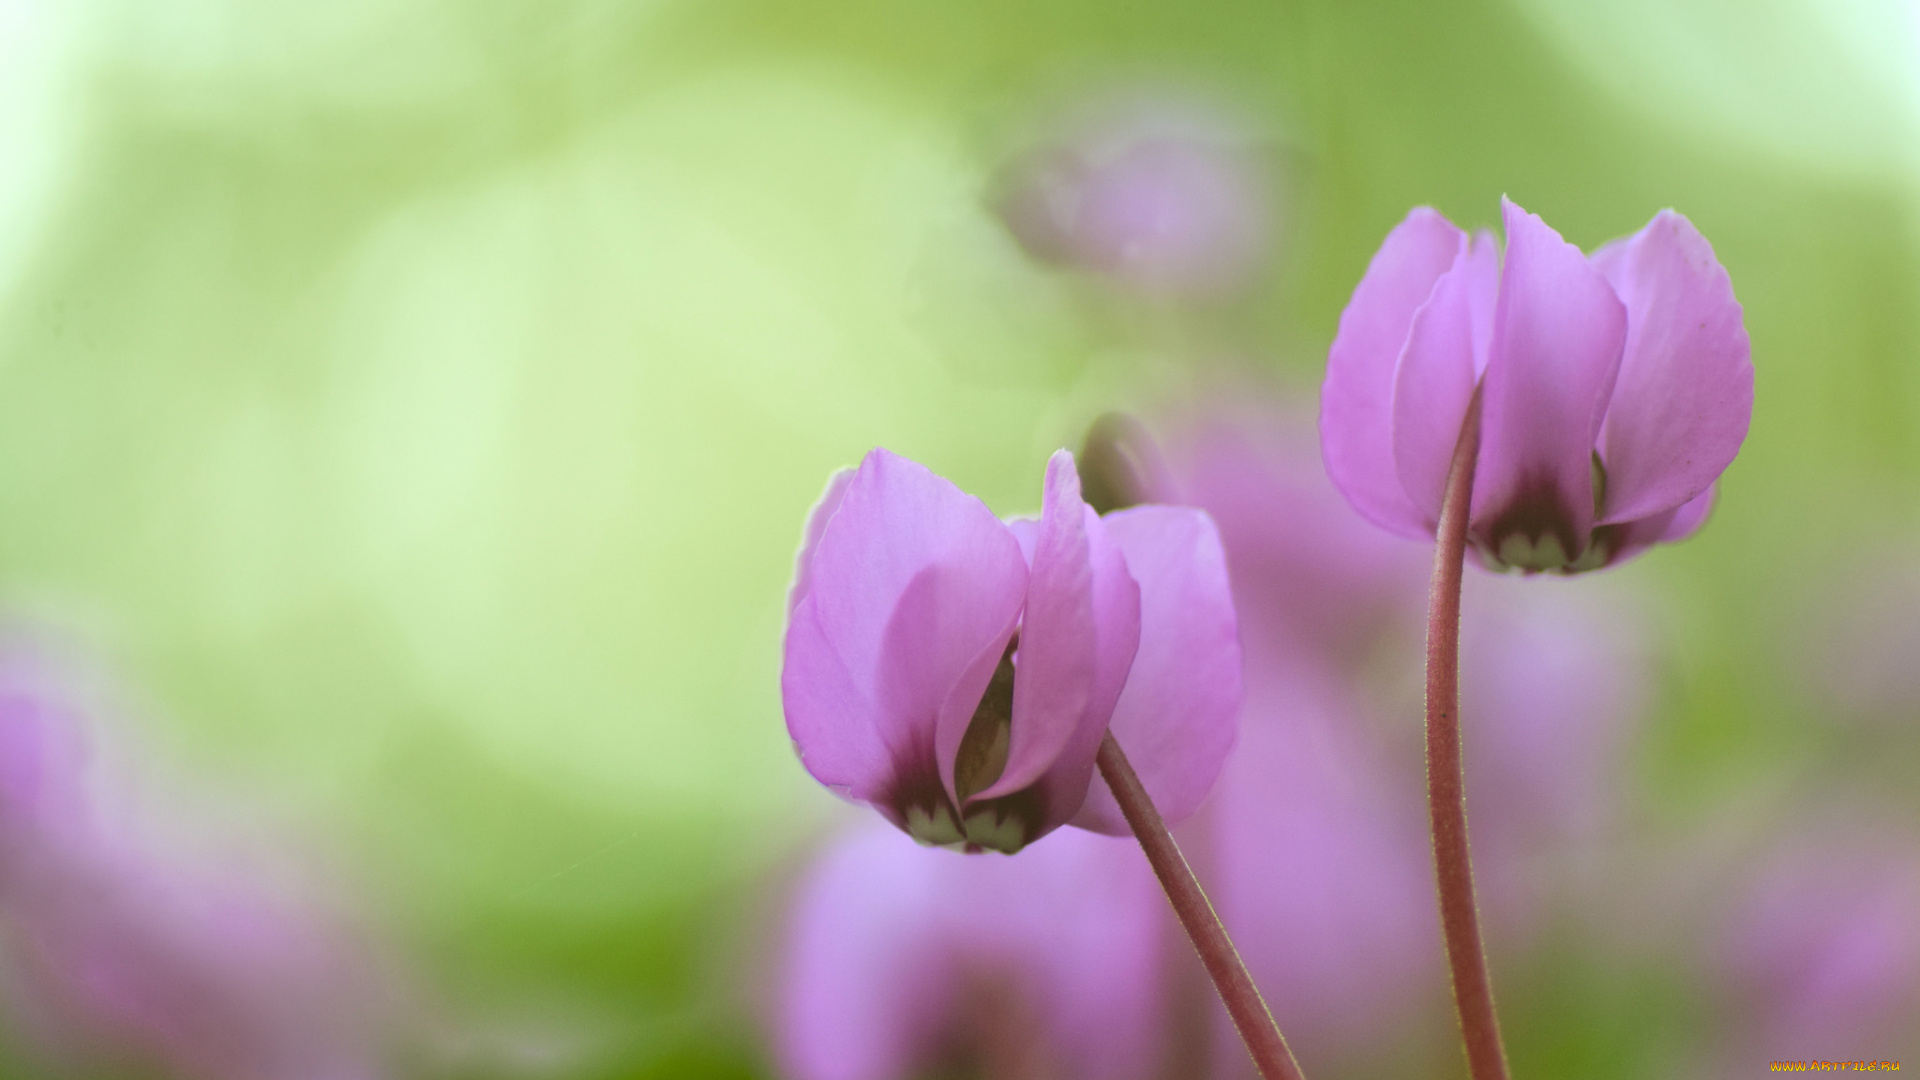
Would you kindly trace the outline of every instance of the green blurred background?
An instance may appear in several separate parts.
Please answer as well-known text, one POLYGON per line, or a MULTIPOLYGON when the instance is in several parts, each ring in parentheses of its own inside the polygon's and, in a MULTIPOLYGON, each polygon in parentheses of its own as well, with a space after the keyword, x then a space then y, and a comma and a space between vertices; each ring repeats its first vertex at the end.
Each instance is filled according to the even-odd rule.
MULTIPOLYGON (((781 725, 776 676, 784 591, 801 520, 829 471, 879 443, 925 462, 1007 514, 1036 506, 1040 463, 1107 407, 1145 408, 1191 373, 1252 364, 1310 393, 1341 307, 1384 233, 1416 202, 1489 225, 1505 192, 1587 248, 1677 206, 1712 239, 1745 307, 1759 381, 1751 439, 1726 477, 1712 528, 1619 574, 1669 597, 1659 710, 1637 763, 1647 814, 1682 828, 1746 793, 1832 775, 1890 820, 1915 819, 1910 737, 1835 731, 1788 684, 1795 622, 1835 572, 1911 557, 1920 530, 1919 17, 1911 5, 1868 2, 1218 2, 407 0, 4 0, 0 22, 0 584, 12 613, 50 621, 107 656, 153 730, 200 766, 273 791, 290 813, 333 829, 394 932, 456 1005, 552 1024, 562 1076, 764 1076, 750 983, 777 881, 840 808, 797 767, 781 725), (1253 295, 1211 307, 1176 331, 1027 261, 985 204, 1007 150, 1064 101, 1129 84, 1172 86, 1226 104, 1265 134, 1283 252, 1253 295)), ((1565 1075, 1607 1075, 1607 1056, 1577 1049, 1631 1033, 1662 992, 1607 989, 1517 1014, 1516 1053, 1565 1075)))

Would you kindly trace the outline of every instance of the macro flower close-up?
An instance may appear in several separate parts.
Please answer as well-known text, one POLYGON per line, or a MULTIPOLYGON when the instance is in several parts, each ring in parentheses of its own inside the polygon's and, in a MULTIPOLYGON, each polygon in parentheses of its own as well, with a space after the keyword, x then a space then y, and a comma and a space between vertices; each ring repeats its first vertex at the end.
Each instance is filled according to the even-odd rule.
POLYGON ((1909 1, 1574 0, 903 3, 880 0, 0 0, 0 1080, 1734 1080, 1764 1073, 1920 1069, 1920 7, 1909 1))

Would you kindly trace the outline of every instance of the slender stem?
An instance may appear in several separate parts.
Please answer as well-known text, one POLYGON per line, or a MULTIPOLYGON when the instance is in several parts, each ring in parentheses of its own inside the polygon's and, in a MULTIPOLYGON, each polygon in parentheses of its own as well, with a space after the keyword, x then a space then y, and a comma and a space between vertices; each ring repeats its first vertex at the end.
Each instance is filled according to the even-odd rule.
POLYGON ((1304 1080, 1301 1071, 1227 933, 1164 822, 1112 734, 1107 733, 1098 751, 1097 765, 1141 845, 1182 926, 1192 942, 1263 1078, 1270 1080, 1304 1080))
POLYGON ((1461 1031, 1472 1080, 1507 1080, 1509 1074, 1498 1026, 1476 904, 1469 851, 1458 713, 1458 650, 1462 578, 1480 424, 1480 397, 1474 394, 1452 459, 1438 528, 1426 641, 1426 753, 1429 807, 1440 915, 1461 1031))

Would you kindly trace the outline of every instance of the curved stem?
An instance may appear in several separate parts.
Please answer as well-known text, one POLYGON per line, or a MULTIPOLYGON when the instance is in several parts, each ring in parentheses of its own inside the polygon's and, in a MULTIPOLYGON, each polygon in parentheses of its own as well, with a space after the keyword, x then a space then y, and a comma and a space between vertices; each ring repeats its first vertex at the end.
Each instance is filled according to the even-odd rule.
POLYGON ((1106 734, 1099 749, 1096 763, 1159 879, 1184 930, 1192 942, 1263 1078, 1270 1080, 1304 1080, 1301 1071, 1215 911, 1112 734, 1106 734))
POLYGON ((1472 1080, 1507 1080, 1509 1072, 1499 1032, 1476 905, 1469 851, 1458 713, 1458 649, 1462 579, 1480 422, 1480 396, 1475 392, 1450 467, 1438 529, 1426 641, 1426 752, 1429 807, 1440 915, 1461 1031, 1472 1080))

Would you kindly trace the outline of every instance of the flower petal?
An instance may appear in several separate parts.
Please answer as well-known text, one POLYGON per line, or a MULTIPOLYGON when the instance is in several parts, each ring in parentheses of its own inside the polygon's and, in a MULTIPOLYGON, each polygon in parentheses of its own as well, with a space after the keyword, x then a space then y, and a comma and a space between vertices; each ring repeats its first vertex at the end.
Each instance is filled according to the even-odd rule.
POLYGON ((1632 521, 1676 507, 1700 494, 1734 459, 1747 433, 1752 410, 1754 377, 1748 336, 1728 276, 1707 240, 1681 214, 1665 209, 1635 236, 1596 252, 1593 260, 1628 307, 1628 333, 1624 354, 1598 445, 1608 474, 1602 524, 1632 521))
POLYGON ((1507 564, 1533 569, 1557 569, 1577 559, 1585 549, 1594 518, 1592 453, 1620 362, 1627 314, 1604 277, 1540 218, 1503 199, 1508 244, 1483 390, 1483 423, 1471 517, 1476 542, 1507 564))
POLYGON ((1321 400, 1320 424, 1323 459, 1334 483, 1361 514, 1383 528, 1415 539, 1429 535, 1424 516, 1402 488, 1392 452, 1392 398, 1396 366, 1417 311, 1428 299, 1435 284, 1467 246, 1466 234, 1429 207, 1415 208, 1386 238, 1341 316, 1338 332, 1331 348, 1321 400))
POLYGON ((802 546, 796 555, 794 577, 788 599, 789 615, 809 591, 812 585, 810 566, 814 551, 827 524, 839 507, 847 486, 856 474, 856 469, 844 468, 837 471, 831 476, 825 489, 810 512, 804 531, 802 546))
POLYGON ((1002 777, 973 800, 975 805, 1034 786, 1022 801, 1027 842, 1069 821, 1084 801, 1099 746, 1134 659, 1140 636, 1140 591, 1102 519, 1083 502, 1073 455, 1062 449, 1050 459, 1043 516, 1035 539, 1013 700, 1012 745, 1002 777))
POLYGON ((1656 543, 1670 543, 1685 539, 1703 527, 1710 515, 1717 496, 1717 482, 1691 500, 1681 506, 1634 521, 1600 528, 1596 533, 1596 541, 1604 539, 1608 546, 1603 565, 1614 566, 1638 556, 1656 543))
POLYGON ((895 770, 892 744, 883 734, 871 692, 859 684, 821 628, 812 597, 804 598, 790 615, 785 638, 781 690, 789 734, 804 767, 816 780, 848 797, 870 802, 883 796, 895 770))
POLYGON ((930 773, 935 734, 944 723, 967 723, 1016 624, 1025 590, 1026 568, 1014 536, 978 501, 916 463, 876 448, 843 491, 839 510, 824 527, 810 564, 812 586, 789 620, 782 688, 788 726, 805 766, 820 781, 866 801, 885 796, 884 787, 907 758, 923 753, 930 773))
POLYGON ((1104 521, 1088 507, 1086 514, 1094 573, 1094 616, 1096 652, 1093 688, 1077 728, 1034 785, 1029 796, 1038 820, 1030 836, 1036 837, 1073 820, 1089 796, 1098 749, 1105 736, 1136 659, 1142 631, 1142 592, 1104 521))
MULTIPOLYGON (((1087 707, 1094 681, 1096 652, 1093 601, 1094 574, 1090 560, 1088 517, 1071 453, 1060 449, 1048 461, 1042 515, 1033 538, 1013 697, 1011 739, 1006 765, 999 778, 976 797, 987 800, 1025 787, 1043 773, 1073 734, 1087 707)), ((959 745, 962 732, 943 732, 939 748, 944 769, 959 745)))
POLYGON ((1438 522, 1449 470, 1476 382, 1475 309, 1488 310, 1498 289, 1497 267, 1488 244, 1480 241, 1470 250, 1463 248, 1451 269, 1437 281, 1428 300, 1415 315, 1395 376, 1392 406, 1392 451, 1402 488, 1423 516, 1426 531, 1431 534, 1438 522))
POLYGON ((1041 520, 1036 518, 1012 518, 1005 521, 1006 526, 1012 532, 1020 546, 1023 558, 1030 571, 1041 531, 1041 520))
POLYGON ((1471 286, 1469 291, 1473 341, 1474 373, 1476 383, 1484 374, 1489 358, 1498 298, 1501 261, 1499 241, 1490 230, 1480 229, 1473 234, 1469 251, 1471 286))
MULTIPOLYGON (((1117 512, 1103 519, 1140 588, 1140 643, 1109 725, 1164 819, 1174 823, 1193 813, 1208 793, 1234 743, 1242 691, 1240 645, 1224 555, 1214 522, 1202 511, 1190 508, 1148 505, 1117 512)), ((1124 835, 1128 828, 1104 782, 1093 783, 1073 824, 1098 832, 1124 835)))

